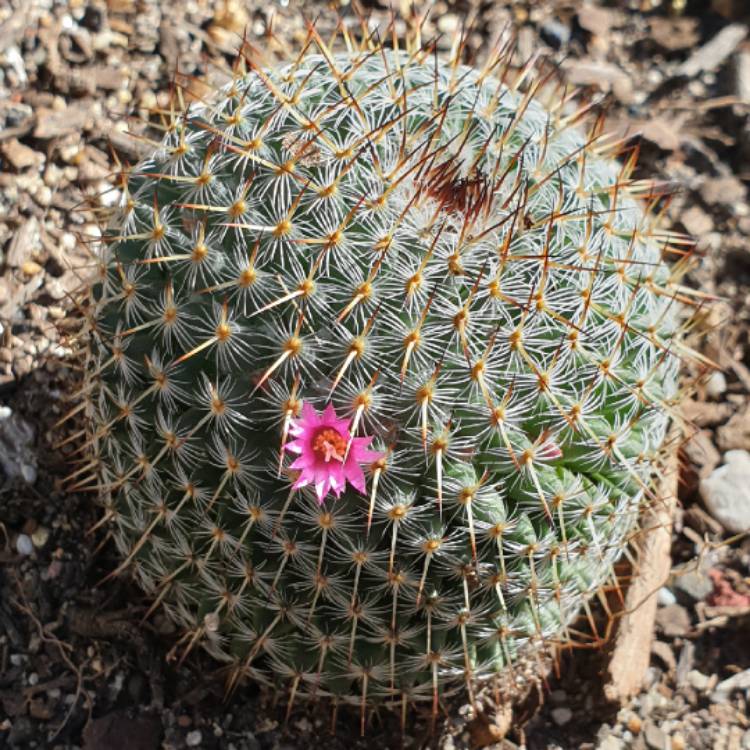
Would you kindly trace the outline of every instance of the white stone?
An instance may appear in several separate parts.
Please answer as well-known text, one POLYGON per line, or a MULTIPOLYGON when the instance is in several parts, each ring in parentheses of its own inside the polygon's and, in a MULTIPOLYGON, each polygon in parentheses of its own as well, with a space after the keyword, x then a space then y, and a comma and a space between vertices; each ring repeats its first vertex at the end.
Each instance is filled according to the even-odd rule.
POLYGON ((31 538, 25 534, 19 534, 16 540, 16 549, 19 554, 25 556, 31 555, 34 549, 31 538))
POLYGON ((697 670, 691 670, 687 675, 687 681, 691 686, 700 692, 705 691, 711 682, 711 678, 697 670))
POLYGON ((743 533, 750 529, 750 453, 744 450, 730 450, 724 456, 725 463, 713 471, 710 476, 700 482, 700 493, 707 508, 713 517, 720 522, 725 529, 732 533, 743 533))
POLYGON ((717 399, 727 391, 727 381, 725 375, 720 371, 713 371, 706 382, 706 393, 710 398, 717 399))
POLYGON ((662 587, 657 594, 657 600, 660 606, 668 606, 673 605, 677 602, 675 595, 670 589, 666 587, 662 587))
POLYGON ((621 750, 625 747, 625 743, 619 738, 613 735, 609 735, 602 741, 598 745, 598 750, 621 750))

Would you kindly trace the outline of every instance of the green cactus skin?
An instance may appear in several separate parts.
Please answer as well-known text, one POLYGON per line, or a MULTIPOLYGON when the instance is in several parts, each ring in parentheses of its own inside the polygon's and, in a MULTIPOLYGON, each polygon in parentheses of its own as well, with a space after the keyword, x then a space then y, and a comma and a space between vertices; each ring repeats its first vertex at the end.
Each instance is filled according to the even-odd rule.
POLYGON ((428 701, 502 673, 531 645, 568 641, 571 621, 602 586, 615 580, 613 568, 633 533, 676 397, 680 346, 675 276, 663 260, 667 240, 630 178, 633 160, 620 164, 596 127, 586 135, 563 102, 542 104, 539 83, 521 88, 499 55, 480 70, 442 61, 429 50, 393 51, 371 45, 335 54, 313 44, 287 67, 242 71, 208 103, 173 114, 157 151, 128 172, 118 213, 110 222, 89 309, 87 409, 92 464, 118 549, 145 590, 184 630, 184 651, 199 644, 232 668, 232 684, 244 677, 290 688, 290 696, 327 696, 357 704, 428 701), (285 442, 304 402, 320 411, 329 403, 385 456, 366 467, 366 489, 319 501, 311 487, 296 490, 285 442))

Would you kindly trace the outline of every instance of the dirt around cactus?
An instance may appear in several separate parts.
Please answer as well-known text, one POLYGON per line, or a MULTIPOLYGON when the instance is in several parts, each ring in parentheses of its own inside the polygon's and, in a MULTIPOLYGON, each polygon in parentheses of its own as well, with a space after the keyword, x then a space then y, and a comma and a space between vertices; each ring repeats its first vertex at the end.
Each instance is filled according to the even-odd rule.
MULTIPOLYGON (((714 490, 728 451, 750 452, 750 14, 743 0, 665 0, 436 3, 423 33, 449 36, 467 18, 474 21, 467 48, 479 54, 511 24, 519 27, 518 46, 526 57, 541 47, 564 67, 569 81, 609 100, 609 125, 623 134, 641 133, 641 175, 664 179, 675 194, 667 212, 676 229, 695 235, 702 263, 688 275, 687 285, 720 299, 696 335, 703 354, 724 368, 694 394, 685 411, 697 434, 682 450, 680 501, 673 537, 673 575, 661 591, 651 665, 643 691, 623 708, 607 705, 602 696, 604 662, 601 653, 582 650, 563 655, 556 673, 530 695, 523 718, 509 727, 502 709, 485 722, 470 719, 470 707, 457 703, 432 735, 427 717, 409 714, 405 735, 396 716, 370 716, 362 739, 357 710, 340 710, 335 722, 329 709, 295 707, 290 716, 257 687, 244 687, 225 702, 221 667, 197 650, 181 663, 173 657, 178 635, 160 614, 142 622, 149 603, 125 578, 102 582, 119 561, 90 496, 61 489, 76 442, 54 449, 53 425, 69 407, 64 397, 77 374, 66 361, 65 310, 79 279, 71 268, 87 260, 75 236, 97 236, 95 215, 78 207, 104 190, 119 161, 136 161, 145 144, 126 134, 125 111, 148 118, 151 110, 166 103, 174 66, 196 79, 228 66, 243 30, 260 44, 273 9, 275 30, 292 42, 303 34, 303 17, 283 3, 206 0, 164 4, 155 0, 12 0, 0 6, 0 747, 98 750, 327 748, 468 747, 650 749, 750 748, 750 540, 738 533, 748 486, 740 481, 719 498, 714 490)), ((302 5, 325 37, 335 23, 321 1, 302 5)), ((386 3, 369 2, 375 23, 387 21, 386 3)))

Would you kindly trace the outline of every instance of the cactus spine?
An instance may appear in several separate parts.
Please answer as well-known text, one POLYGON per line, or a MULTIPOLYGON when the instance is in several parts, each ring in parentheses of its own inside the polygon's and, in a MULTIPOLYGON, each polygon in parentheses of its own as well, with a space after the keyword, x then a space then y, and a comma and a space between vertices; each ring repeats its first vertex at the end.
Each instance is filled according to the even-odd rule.
POLYGON ((298 696, 332 696, 351 703, 426 701, 501 673, 534 644, 568 639, 570 622, 601 587, 614 579, 613 568, 634 529, 666 431, 681 352, 675 276, 663 259, 669 243, 631 177, 634 159, 618 162, 598 120, 587 133, 563 96, 542 101, 542 81, 523 83, 530 69, 511 73, 506 55, 496 54, 480 70, 443 60, 428 48, 384 49, 371 39, 338 52, 311 32, 303 51, 282 68, 236 67, 232 80, 210 102, 167 114, 164 141, 125 177, 121 207, 110 221, 89 303, 87 411, 93 476, 83 481, 100 490, 120 553, 147 592, 183 627, 185 652, 199 643, 232 667, 232 684, 242 677, 288 686, 291 706, 298 696))

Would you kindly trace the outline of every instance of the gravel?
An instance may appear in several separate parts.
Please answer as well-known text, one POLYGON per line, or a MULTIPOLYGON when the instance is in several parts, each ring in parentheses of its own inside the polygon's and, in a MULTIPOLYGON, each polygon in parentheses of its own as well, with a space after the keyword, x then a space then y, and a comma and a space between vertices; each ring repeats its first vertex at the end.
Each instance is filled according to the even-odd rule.
POLYGON ((724 456, 724 464, 713 471, 710 476, 701 481, 700 488, 702 498, 709 512, 729 531, 735 533, 744 533, 750 530, 750 452, 743 450, 730 450, 724 456))

